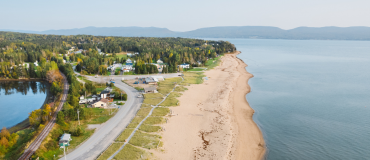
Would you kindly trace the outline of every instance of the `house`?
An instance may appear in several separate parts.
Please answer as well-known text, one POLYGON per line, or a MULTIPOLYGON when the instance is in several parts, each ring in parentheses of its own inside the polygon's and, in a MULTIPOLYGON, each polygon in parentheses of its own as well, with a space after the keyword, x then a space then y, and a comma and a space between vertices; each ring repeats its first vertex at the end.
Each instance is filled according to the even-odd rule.
POLYGON ((35 66, 38 66, 38 62, 37 59, 34 63, 35 66))
POLYGON ((134 55, 139 55, 139 52, 135 52, 134 55))
POLYGON ((157 93, 156 87, 152 86, 150 87, 145 87, 144 90, 145 93, 157 93))
POLYGON ((186 63, 178 65, 179 68, 190 68, 190 65, 186 63))
POLYGON ((132 55, 132 53, 127 53, 127 56, 131 57, 132 55))
POLYGON ((114 94, 110 94, 111 91, 112 93, 113 89, 109 87, 108 87, 106 88, 102 91, 101 91, 100 95, 101 99, 108 99, 108 101, 113 101, 114 97, 114 94))
POLYGON ((59 146, 61 147, 64 146, 62 147, 66 146, 69 146, 70 144, 68 143, 72 140, 71 135, 72 134, 68 134, 64 133, 61 137, 59 141, 59 146))
POLYGON ((93 101, 100 100, 100 97, 97 95, 92 95, 92 99, 95 100, 93 101))
POLYGON ((107 108, 108 106, 109 100, 104 98, 103 98, 101 99, 99 100, 101 101, 98 101, 92 104, 92 107, 97 108, 107 108))
POLYGON ((127 59, 126 61, 126 65, 133 65, 132 60, 131 59, 127 59))
POLYGON ((121 70, 125 71, 123 72, 128 72, 132 70, 133 68, 133 66, 131 65, 124 65, 121 70))
POLYGON ((158 65, 159 64, 163 63, 163 61, 159 59, 157 61, 158 65))

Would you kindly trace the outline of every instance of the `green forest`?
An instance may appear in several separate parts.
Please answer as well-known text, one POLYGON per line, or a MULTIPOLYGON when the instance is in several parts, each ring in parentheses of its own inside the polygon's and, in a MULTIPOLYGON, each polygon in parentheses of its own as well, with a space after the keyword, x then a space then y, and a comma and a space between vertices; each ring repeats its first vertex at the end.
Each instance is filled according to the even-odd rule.
POLYGON ((70 36, 29 34, 12 32, 0 32, 0 78, 10 78, 14 79, 23 78, 45 78, 47 69, 46 62, 55 61, 57 63, 64 60, 75 62, 78 71, 82 70, 88 74, 106 74, 104 70, 115 61, 117 62, 124 63, 127 57, 120 57, 116 54, 127 51, 140 53, 130 59, 135 60, 135 73, 140 74, 155 73, 150 64, 160 59, 166 64, 167 72, 177 72, 176 66, 183 63, 194 65, 204 64, 208 58, 214 58, 221 54, 228 52, 232 52, 236 50, 235 46, 229 42, 221 41, 209 41, 197 39, 179 38, 162 38, 140 37, 110 37, 83 35, 70 36), (66 55, 73 46, 75 51, 81 50, 81 53, 66 55), (100 51, 109 54, 99 54, 100 51), (27 68, 26 62, 29 64, 27 68))

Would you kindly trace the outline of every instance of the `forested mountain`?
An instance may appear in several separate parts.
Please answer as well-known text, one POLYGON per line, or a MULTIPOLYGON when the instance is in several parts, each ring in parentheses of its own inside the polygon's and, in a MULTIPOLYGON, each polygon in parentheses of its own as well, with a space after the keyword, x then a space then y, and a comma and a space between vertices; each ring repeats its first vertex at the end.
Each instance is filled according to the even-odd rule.
POLYGON ((82 34, 100 36, 114 36, 137 37, 168 37, 211 38, 246 38, 269 39, 300 39, 305 40, 309 39, 326 40, 370 40, 370 27, 323 27, 319 28, 311 27, 300 27, 289 30, 284 30, 276 27, 256 26, 231 26, 229 27, 217 27, 203 28, 191 31, 183 32, 177 32, 171 31, 165 28, 147 27, 89 27, 77 29, 54 30, 50 30, 38 32, 37 31, 7 30, 10 31, 29 33, 47 34, 64 35, 77 35, 82 34))

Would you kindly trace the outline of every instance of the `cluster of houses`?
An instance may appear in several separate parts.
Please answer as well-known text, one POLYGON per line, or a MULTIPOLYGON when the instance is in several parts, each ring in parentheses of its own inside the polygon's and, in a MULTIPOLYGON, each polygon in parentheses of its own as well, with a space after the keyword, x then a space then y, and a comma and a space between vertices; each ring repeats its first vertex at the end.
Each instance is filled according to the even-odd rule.
POLYGON ((107 87, 98 95, 92 95, 92 97, 90 98, 86 98, 83 96, 80 97, 80 99, 79 103, 82 104, 87 104, 94 108, 107 108, 109 103, 109 102, 113 102, 114 98, 115 95, 110 93, 114 90, 112 88, 108 87, 107 87))
POLYGON ((121 69, 123 72, 129 72, 133 70, 134 70, 133 65, 133 63, 131 59, 127 59, 126 61, 126 65, 123 65, 121 69))

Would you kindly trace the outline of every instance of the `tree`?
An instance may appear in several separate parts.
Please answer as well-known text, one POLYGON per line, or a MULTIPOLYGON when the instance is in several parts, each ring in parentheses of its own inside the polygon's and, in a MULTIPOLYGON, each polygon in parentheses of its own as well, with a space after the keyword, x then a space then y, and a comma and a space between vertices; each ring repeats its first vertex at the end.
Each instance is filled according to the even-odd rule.
POLYGON ((0 139, 0 143, 2 146, 6 146, 6 148, 9 144, 7 138, 3 137, 0 139))
POLYGON ((29 121, 31 125, 36 126, 38 126, 41 122, 41 109, 37 109, 37 110, 32 111, 29 117, 29 121))
POLYGON ((56 121, 57 123, 58 124, 63 126, 65 123, 64 117, 64 113, 62 112, 58 112, 56 121))
POLYGON ((2 137, 9 138, 10 134, 8 130, 7 131, 6 127, 3 127, 0 133, 0 137, 2 137))

